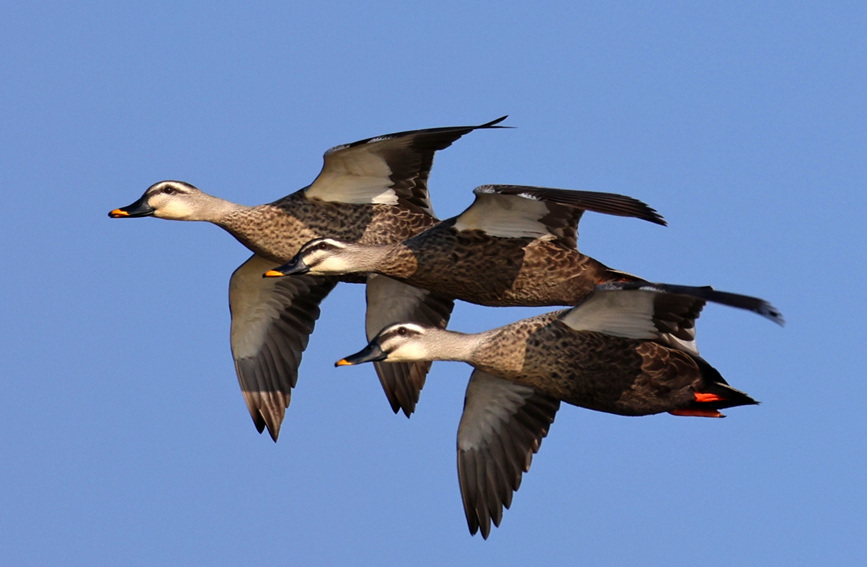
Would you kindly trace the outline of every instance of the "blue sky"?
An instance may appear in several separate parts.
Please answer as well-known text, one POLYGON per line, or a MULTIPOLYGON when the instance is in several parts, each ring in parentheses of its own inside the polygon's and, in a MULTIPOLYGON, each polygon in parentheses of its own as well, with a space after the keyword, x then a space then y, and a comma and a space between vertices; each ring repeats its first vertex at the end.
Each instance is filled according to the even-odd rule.
MULTIPOLYGON (((145 6, 84 2, 73 5, 6 3, 0 10, 0 184, 4 192, 2 262, 4 394, 0 397, 0 562, 11 565, 296 564, 413 565, 555 563, 682 565, 708 561, 742 565, 855 564, 867 560, 867 507, 863 348, 867 158, 867 9, 857 3, 710 3, 444 2, 428 5, 322 2, 296 7, 270 2, 248 4, 149 3, 145 6), (217 227, 150 219, 111 221, 106 211, 133 202, 153 181, 185 179, 212 194, 247 204, 268 202, 308 184, 319 171, 323 150, 341 143, 399 130, 486 122, 505 113, 513 130, 474 132, 438 155, 430 183, 435 209, 443 219, 467 207, 477 184, 510 183, 617 192, 644 200, 665 215, 670 227, 587 214, 581 223, 579 247, 609 265, 658 281, 701 285, 766 297, 787 315, 785 329, 747 313, 709 306, 698 322, 701 353, 734 385, 763 402, 761 406, 730 409, 724 421, 663 416, 628 418, 563 407, 503 521, 487 541, 467 533, 456 479, 455 438, 469 366, 435 363, 413 419, 391 414, 371 367, 334 369, 333 361, 363 346, 363 287, 342 284, 325 302, 277 445, 254 430, 238 389, 228 346, 227 277, 249 254, 217 227)), ((480 331, 539 311, 457 305, 451 327, 480 331)))

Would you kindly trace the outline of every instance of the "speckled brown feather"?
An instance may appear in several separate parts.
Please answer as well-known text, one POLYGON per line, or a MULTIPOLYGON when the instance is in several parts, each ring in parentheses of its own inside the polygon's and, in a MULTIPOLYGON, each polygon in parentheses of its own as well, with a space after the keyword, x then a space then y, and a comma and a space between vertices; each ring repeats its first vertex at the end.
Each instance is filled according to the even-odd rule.
MULTIPOLYGON (((327 236, 365 244, 379 245, 399 242, 436 223, 427 192, 427 182, 434 154, 475 129, 498 128, 505 116, 482 125, 439 128, 401 132, 371 138, 332 148, 324 154, 325 163, 319 177, 326 179, 267 205, 246 207, 208 196, 189 184, 169 181, 153 185, 140 200, 126 208, 138 210, 114 210, 108 215, 114 217, 156 214, 147 201, 148 195, 168 195, 177 193, 179 189, 163 190, 163 184, 182 185, 181 193, 194 191, 211 199, 205 207, 191 214, 162 217, 180 220, 207 220, 224 228, 255 254, 232 275, 229 287, 244 292, 230 301, 233 314, 233 354, 236 349, 235 339, 242 342, 240 358, 236 357, 236 368, 251 416, 260 433, 266 426, 275 441, 297 376, 297 365, 319 312, 318 305, 337 281, 366 282, 364 274, 336 278, 306 278, 304 285, 283 284, 260 286, 251 281, 250 267, 265 261, 279 264, 292 259, 302 244, 313 238, 327 236), (364 181, 358 194, 353 175, 364 178, 370 170, 375 175, 387 175, 387 181, 379 179, 381 195, 364 193, 364 181), (261 328, 270 324, 275 332, 289 333, 286 337, 269 336, 261 328), (251 352, 251 343, 263 339, 261 331, 265 333, 262 352, 251 352), (248 334, 235 320, 235 314, 255 328, 248 334), (263 297, 263 289, 278 290, 277 297, 263 297), (263 312, 271 316, 270 323, 263 320, 263 312), (297 325, 285 325, 288 319, 296 321, 297 325), (312 195, 304 194, 313 186, 312 195)), ((392 367, 388 378, 381 378, 390 402, 399 404, 408 415, 413 409, 430 363, 422 362, 392 367), (388 390, 394 385, 397 393, 388 390)), ((434 320, 448 321, 452 300, 431 295, 430 302, 417 307, 435 312, 434 320)))
MULTIPOLYGON (((308 199, 301 190, 271 204, 254 207, 233 213, 217 223, 258 255, 278 264, 292 258, 303 244, 312 238, 327 236, 365 244, 379 245, 393 243, 404 239, 435 224, 438 220, 428 215, 396 206, 349 204, 308 199)), ((393 411, 403 411, 408 417, 414 410, 430 366, 430 362, 417 362, 378 367, 377 372, 393 411)), ((262 432, 262 415, 269 417, 265 421, 272 436, 276 440, 285 409, 289 405, 291 390, 272 384, 266 390, 258 393, 245 389, 241 384, 257 429, 262 432)), ((451 302, 438 297, 431 297, 432 306, 440 311, 444 327, 451 310, 451 302)), ((366 274, 352 274, 336 279, 343 282, 362 283, 366 281, 366 274)), ((236 365, 239 375, 247 367, 236 365)), ((297 372, 297 364, 292 370, 293 382, 297 372)), ((270 373, 278 373, 279 368, 273 367, 270 373)), ((307 332, 313 332, 311 324, 307 332)))
POLYGON ((305 242, 320 237, 329 237, 362 244, 381 245, 399 242, 436 224, 438 220, 426 214, 388 205, 365 205, 330 202, 307 198, 302 189, 271 204, 253 207, 235 212, 221 220, 218 224, 232 234, 243 244, 259 255, 280 264, 291 259, 305 242))
POLYGON ((486 332, 470 334, 436 330, 413 324, 396 324, 382 330, 364 350, 343 360, 351 364, 392 356, 397 360, 431 359, 464 361, 475 367, 467 394, 458 434, 458 476, 469 531, 487 537, 492 525, 498 525, 535 451, 548 430, 561 401, 602 412, 631 416, 669 412, 679 415, 721 417, 720 408, 758 403, 743 392, 731 388, 717 371, 690 350, 665 345, 668 331, 679 336, 694 328, 694 321, 707 300, 757 312, 781 324, 781 314, 764 300, 704 288, 661 284, 631 287, 622 290, 613 285, 598 289, 586 302, 570 310, 557 311, 522 320, 486 332))
POLYGON ((454 229, 455 219, 449 219, 400 244, 396 244, 378 267, 381 273, 446 296, 488 306, 531 306, 576 305, 588 295, 598 283, 623 280, 644 281, 639 278, 614 270, 573 248, 568 248, 552 240, 498 237, 479 231, 459 231, 454 229))
POLYGON ((596 332, 576 331, 559 320, 560 311, 520 321, 488 332, 482 348, 478 349, 470 363, 486 372, 532 387, 548 395, 574 405, 608 413, 633 416, 653 414, 691 407, 695 401, 694 393, 714 389, 705 379, 710 378, 715 384, 726 385, 718 374, 705 371, 699 366, 708 365, 685 352, 651 341, 622 338, 596 332))

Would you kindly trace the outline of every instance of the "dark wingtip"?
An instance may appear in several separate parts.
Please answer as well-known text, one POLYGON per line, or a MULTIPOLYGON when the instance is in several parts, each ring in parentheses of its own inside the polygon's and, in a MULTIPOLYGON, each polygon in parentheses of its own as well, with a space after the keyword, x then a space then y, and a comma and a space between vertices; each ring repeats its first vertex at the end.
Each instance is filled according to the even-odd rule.
POLYGON ((668 293, 686 295, 707 301, 753 312, 766 318, 779 325, 784 326, 785 321, 781 312, 767 301, 757 297, 715 290, 712 286, 691 286, 672 284, 648 282, 640 281, 625 281, 607 282, 597 285, 595 289, 604 290, 634 290, 643 289, 660 293, 668 293))
POLYGON ((266 428, 272 441, 276 443, 278 439, 280 430, 280 423, 270 423, 262 416, 260 420, 254 422, 259 433, 262 434, 266 428))
POLYGON ((387 401, 390 407, 394 414, 398 414, 402 408, 399 402, 387 393, 387 401))
POLYGON ((783 327, 785 326, 785 320, 780 310, 779 310, 774 306, 766 301, 761 300, 758 313, 783 327))
POLYGON ((780 310, 767 301, 757 297, 749 296, 728 292, 724 292, 711 289, 707 293, 707 299, 720 304, 752 311, 783 327, 785 326, 785 320, 780 310))
POLYGON ((648 221, 662 226, 667 227, 668 225, 666 219, 653 208, 648 207, 649 212, 649 216, 643 218, 648 221))
MULTIPOLYGON (((631 201, 635 208, 634 215, 637 218, 656 224, 663 226, 668 226, 666 219, 656 210, 641 200, 626 196, 622 196, 623 199, 631 201)), ((616 198, 619 195, 613 194, 616 198)))
POLYGON ((474 189, 474 194, 493 194, 517 196, 527 199, 550 202, 578 209, 617 216, 636 218, 664 226, 668 223, 661 214, 639 199, 615 193, 578 190, 533 186, 502 184, 487 184, 479 186, 474 189))
POLYGON ((508 114, 503 116, 489 122, 475 127, 476 129, 489 128, 515 128, 512 126, 497 125, 502 122, 508 118, 508 114))

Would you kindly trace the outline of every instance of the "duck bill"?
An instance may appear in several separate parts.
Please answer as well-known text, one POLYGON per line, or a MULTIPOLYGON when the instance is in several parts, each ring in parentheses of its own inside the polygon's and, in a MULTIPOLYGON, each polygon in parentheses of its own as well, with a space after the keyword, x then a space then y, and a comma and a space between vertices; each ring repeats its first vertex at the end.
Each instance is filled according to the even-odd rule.
POLYGON ((139 217, 152 216, 156 210, 149 205, 148 206, 145 196, 128 206, 112 210, 108 214, 109 217, 114 218, 139 217))
POLYGON ((354 365, 368 362, 383 361, 388 357, 388 353, 384 352, 377 343, 372 343, 357 353, 346 357, 336 362, 334 366, 341 366, 354 365))
POLYGON ((279 277, 287 275, 299 275, 308 273, 310 269, 302 260, 295 258, 293 260, 277 268, 267 271, 264 275, 264 277, 279 277))

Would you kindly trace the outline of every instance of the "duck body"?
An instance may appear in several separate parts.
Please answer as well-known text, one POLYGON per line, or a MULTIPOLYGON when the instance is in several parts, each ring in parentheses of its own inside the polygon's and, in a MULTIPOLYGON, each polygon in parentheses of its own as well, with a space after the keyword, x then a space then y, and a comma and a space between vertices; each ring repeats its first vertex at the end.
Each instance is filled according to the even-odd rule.
POLYGON ((610 268, 595 259, 552 239, 492 236, 480 230, 460 231, 455 229, 455 219, 450 219, 398 244, 391 245, 384 259, 377 267, 377 272, 415 286, 434 291, 445 296, 485 306, 537 306, 576 305, 590 293, 598 283, 627 280, 644 281, 639 278, 610 268))
POLYGON ((596 331, 575 330, 560 319, 565 310, 523 320, 488 332, 483 347, 476 350, 467 362, 478 369, 532 388, 549 396, 579 407, 623 416, 639 416, 704 408, 697 401, 696 393, 730 398, 724 403, 720 399, 706 408, 711 411, 725 407, 755 403, 750 397, 728 387, 718 372, 700 357, 655 341, 620 337, 596 331))
POLYGON ((458 479, 469 531, 488 537, 492 525, 498 526, 535 454, 548 433, 561 402, 593 410, 625 416, 639 416, 668 412, 679 416, 724 417, 718 409, 758 403, 748 395, 729 386, 720 374, 698 355, 694 341, 694 324, 707 301, 752 311, 782 325, 781 312, 762 299, 700 287, 634 282, 618 282, 599 285, 576 307, 532 317, 481 333, 466 334, 404 322, 384 328, 364 349, 337 362, 342 366, 374 361, 446 360, 463 361, 474 367, 467 389, 457 437, 458 479))
MULTIPOLYGON (((330 237, 366 245, 383 245, 399 242, 437 224, 438 220, 430 214, 391 205, 375 204, 361 204, 327 201, 307 197, 305 188, 269 204, 239 208, 232 211, 214 222, 222 227, 253 252, 270 261, 280 263, 290 260, 299 250, 303 244, 314 238, 330 237)), ((338 279, 342 281, 364 281, 364 274, 338 279)))
POLYGON ((376 273, 451 298, 487 306, 529 306, 576 305, 591 293, 597 284, 618 281, 645 282, 641 278, 612 269, 579 251, 577 247, 577 224, 585 210, 638 218, 664 226, 665 220, 655 211, 637 199, 617 194, 513 185, 488 185, 475 188, 475 202, 460 215, 443 221, 401 242, 380 246, 372 246, 333 239, 315 239, 305 244, 290 262, 268 272, 269 276, 298 274, 321 275, 344 275, 354 273, 376 273))
MULTIPOLYGON (((498 128, 505 116, 485 124, 398 132, 337 146, 325 152, 323 168, 312 184, 269 204, 247 206, 214 197, 183 181, 161 181, 148 188, 138 201, 108 213, 113 219, 150 216, 171 220, 202 221, 221 226, 254 254, 234 271, 229 282, 229 304, 232 320, 230 336, 235 368, 248 409, 259 433, 267 428, 275 442, 297 380, 298 366, 320 312, 319 305, 338 282, 367 283, 368 306, 366 328, 369 338, 396 316, 444 327, 452 310, 452 300, 383 277, 352 274, 338 277, 313 275, 279 281, 263 279, 261 274, 274 264, 290 260, 305 242, 324 235, 366 245, 383 245, 404 240, 436 223, 426 184, 435 153, 473 130, 498 128)), ((410 415, 415 408, 430 362, 375 366, 392 409, 410 415)))

